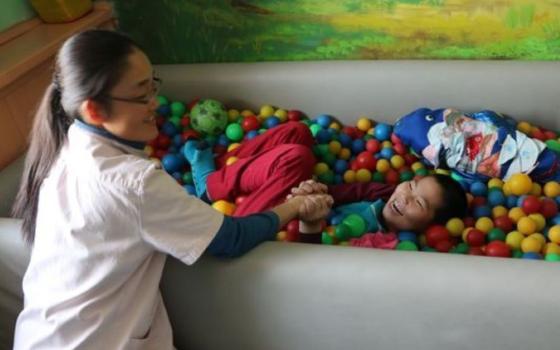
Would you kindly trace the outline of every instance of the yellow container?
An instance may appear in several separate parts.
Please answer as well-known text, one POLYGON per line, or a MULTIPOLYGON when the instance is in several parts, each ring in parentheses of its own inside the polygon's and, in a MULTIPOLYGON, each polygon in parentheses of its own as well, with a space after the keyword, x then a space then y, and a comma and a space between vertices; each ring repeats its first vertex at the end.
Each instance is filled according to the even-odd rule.
POLYGON ((91 10, 93 5, 91 0, 30 0, 31 4, 42 20, 48 23, 60 23, 69 22, 79 18, 91 10))

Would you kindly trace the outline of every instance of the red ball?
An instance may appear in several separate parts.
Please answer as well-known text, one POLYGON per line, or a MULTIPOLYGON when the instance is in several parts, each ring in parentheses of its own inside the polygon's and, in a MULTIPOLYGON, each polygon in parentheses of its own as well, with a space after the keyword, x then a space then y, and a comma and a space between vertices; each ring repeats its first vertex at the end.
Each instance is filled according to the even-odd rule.
POLYGON ((392 185, 397 185, 400 181, 400 176, 399 172, 393 169, 391 169, 385 173, 385 182, 392 185))
POLYGON ((484 249, 483 251, 482 247, 470 247, 468 253, 470 255, 484 256, 485 254, 484 249))
POLYGON ((472 206, 475 207, 485 205, 487 202, 487 198, 482 196, 476 196, 478 197, 474 197, 471 203, 472 206))
POLYGON ((400 143, 396 144, 394 144, 393 148, 397 154, 401 155, 401 156, 406 154, 407 150, 406 146, 400 143))
POLYGON ((464 226, 467 227, 474 227, 475 225, 476 220, 472 217, 467 217, 463 219, 464 226))
POLYGON ((511 257, 511 250, 509 246, 504 242, 499 240, 496 240, 489 243, 488 244, 486 248, 486 254, 487 256, 498 257, 511 257))
POLYGON ((411 165, 417 161, 418 161, 418 158, 412 154, 410 153, 408 153, 404 155, 404 158, 407 165, 411 165))
POLYGON ((261 126, 257 117, 253 115, 251 115, 246 117, 242 119, 241 125, 244 131, 247 132, 254 130, 256 130, 261 126))
POLYGON ((302 119, 303 115, 303 114, 301 111, 297 110, 289 110, 287 114, 287 119, 290 121, 298 121, 302 119))
POLYGON ((235 203, 235 204, 237 207, 241 205, 247 197, 248 196, 244 196, 242 195, 237 197, 236 196, 235 203))
POLYGON ((450 234, 446 227, 442 225, 432 225, 427 229, 425 234, 426 236, 426 241, 429 247, 435 248, 437 243, 441 241, 449 241, 450 234))
POLYGON ((541 207, 541 203, 538 197, 534 195, 527 195, 523 201, 522 205, 522 209, 526 214, 530 214, 537 213, 540 211, 541 207))
POLYGON ((395 133, 391 133, 390 139, 393 144, 400 144, 402 143, 400 139, 395 133))
POLYGON ((295 219, 293 220, 291 220, 286 226, 286 230, 289 235, 297 235, 300 233, 299 228, 299 220, 295 219))
POLYGON ((189 127, 190 125, 190 117, 189 117, 186 115, 184 115, 181 120, 180 122, 182 127, 185 128, 189 127))
POLYGON ((156 139, 156 144, 157 148, 162 149, 166 149, 170 146, 171 142, 171 138, 164 134, 159 134, 156 139))
POLYGON ((555 132, 549 130, 545 130, 547 131, 544 131, 545 138, 548 140, 552 139, 556 139, 556 137, 557 137, 555 132))
POLYGON ((159 128, 161 128, 164 123, 165 123, 166 119, 165 117, 161 116, 157 116, 156 119, 156 126, 159 128))
POLYGON ((227 151, 227 147, 222 145, 217 145, 213 147, 213 152, 218 156, 224 155, 227 151))
POLYGON ((158 149, 154 151, 153 156, 161 160, 167 153, 167 151, 162 149, 158 149))
POLYGON ((375 139, 371 139, 366 142, 366 150, 371 153, 374 154, 380 151, 381 146, 379 141, 375 139))
POLYGON ((187 130, 182 133, 181 135, 183 142, 185 142, 189 139, 193 138, 197 139, 201 137, 200 136, 199 133, 194 130, 190 129, 192 130, 187 130))
POLYGON ((477 229, 471 229, 468 233, 466 237, 467 242, 466 242, 469 246, 474 247, 478 247, 482 246, 485 242, 485 234, 481 231, 477 229))
POLYGON ((537 139, 541 141, 546 141, 546 137, 543 131, 538 128, 535 128, 531 131, 530 136, 533 138, 537 139))
POLYGON ((342 132, 346 134, 352 138, 353 140, 355 137, 356 133, 356 129, 350 126, 345 126, 342 128, 342 132))
POLYGON ((350 162, 350 169, 354 171, 356 171, 360 169, 359 164, 358 164, 356 159, 355 159, 350 162))
POLYGON ((375 170, 376 164, 376 160, 372 153, 371 153, 367 151, 364 151, 357 155, 356 161, 359 169, 367 169, 371 171, 375 170))
POLYGON ((507 216, 509 215, 501 215, 503 216, 496 217, 494 220, 494 226, 500 229, 505 233, 510 233, 513 229, 513 224, 512 220, 507 216))
POLYGON ((547 219, 551 218, 557 215, 558 213, 558 206, 555 200, 548 198, 544 198, 541 202, 541 207, 540 211, 543 216, 547 219))
POLYGON ((435 246, 435 249, 440 252, 445 253, 449 252, 452 247, 453 247, 453 243, 449 240, 443 240, 438 242, 437 242, 435 246))
POLYGON ((364 137, 365 136, 365 132, 359 129, 355 128, 355 137, 353 138, 358 139, 360 139, 364 137))

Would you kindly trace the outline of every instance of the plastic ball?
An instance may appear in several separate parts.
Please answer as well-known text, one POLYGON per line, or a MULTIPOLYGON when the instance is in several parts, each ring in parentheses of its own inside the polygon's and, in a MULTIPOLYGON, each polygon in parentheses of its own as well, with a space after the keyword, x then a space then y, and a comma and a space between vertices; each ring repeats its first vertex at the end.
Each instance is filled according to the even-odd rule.
POLYGON ((356 181, 364 183, 366 182, 370 182, 372 178, 372 172, 367 169, 359 169, 356 173, 356 181))
POLYGON ((351 231, 350 227, 345 224, 339 224, 341 225, 337 225, 335 231, 335 235, 339 240, 344 241, 349 239, 351 235, 351 231))
POLYGON ((465 227, 464 223, 463 222, 460 218, 452 218, 446 223, 446 227, 449 232, 452 236, 457 237, 461 236, 462 233, 465 227))
POLYGON ((541 207, 540 212, 545 218, 549 219, 557 215, 558 213, 558 204, 553 200, 549 198, 545 198, 541 200, 541 207))
POLYGON ((522 132, 526 134, 528 134, 531 132, 532 126, 532 125, 527 122, 523 121, 522 121, 517 124, 517 129, 522 132))
POLYGON ((495 218, 494 219, 494 225, 495 227, 500 229, 505 232, 510 232, 513 228, 513 223, 511 219, 506 215, 502 215, 495 218))
POLYGON ((488 196, 488 203, 493 207, 500 206, 506 203, 506 198, 502 191, 499 189, 493 189, 489 191, 488 196))
POLYGON ((227 126, 226 131, 226 135, 231 141, 236 142, 237 142, 243 139, 244 133, 242 128, 241 125, 235 123, 227 126))
POLYGON ((482 182, 474 182, 470 187, 470 189, 471 193, 475 196, 486 196, 488 190, 486 184, 485 184, 482 182))
POLYGON ((286 110, 281 109, 277 109, 274 113, 274 117, 275 115, 281 122, 285 122, 288 119, 287 114, 288 114, 286 110))
POLYGON ((325 144, 329 143, 332 139, 332 133, 325 129, 320 129, 315 136, 316 139, 319 144, 325 144))
POLYGON ((546 220, 543 215, 538 213, 536 213, 528 215, 528 218, 532 219, 535 222, 536 226, 536 231, 541 231, 545 228, 546 224, 546 220))
POLYGON ((334 169, 335 173, 340 174, 344 174, 348 168, 348 162, 342 159, 339 159, 335 161, 334 165, 334 169))
POLYGON ((405 161, 403 157, 399 155, 395 155, 390 158, 390 162, 393 168, 399 170, 397 169, 401 169, 405 164, 405 161))
POLYGON ((404 251, 418 251, 419 249, 417 245, 413 242, 408 240, 404 241, 402 241, 398 243, 395 249, 397 250, 404 251))
POLYGON ((191 124, 192 128, 197 131, 209 135, 217 135, 223 132, 226 127, 228 120, 228 115, 222 103, 218 101, 210 99, 203 100, 200 100, 192 109, 190 114, 191 124))
POLYGON ((435 248, 437 243, 441 241, 449 241, 449 238, 450 234, 446 227, 441 225, 432 225, 427 229, 425 233, 426 237, 427 245, 433 248, 435 248))
POLYGON ((334 155, 338 155, 340 152, 342 148, 342 146, 340 142, 335 140, 329 143, 329 152, 334 155))
POLYGON ((533 195, 529 195, 524 198, 521 207, 526 214, 530 214, 539 212, 541 207, 541 203, 538 197, 537 197, 533 195))
POLYGON ((366 227, 366 223, 365 221, 360 215, 356 214, 349 214, 343 221, 343 225, 345 225, 349 227, 350 231, 350 236, 355 237, 359 237, 365 233, 366 227))
POLYGON ((170 174, 179 171, 185 163, 183 159, 182 155, 175 153, 170 153, 168 154, 167 154, 163 157, 161 162, 165 170, 170 174))
POLYGON ((392 168, 389 161, 385 159, 379 159, 377 162, 376 166, 376 170, 381 173, 385 173, 392 168))
POLYGON ((372 127, 372 123, 368 118, 362 117, 357 122, 357 127, 358 129, 363 131, 366 132, 372 127))
POLYGON ((521 243, 521 250, 525 253, 531 252, 534 253, 538 253, 542 250, 542 245, 540 241, 536 238, 532 237, 525 237, 521 243))
POLYGON ((489 189, 494 188, 499 188, 501 189, 503 187, 504 183, 501 179, 497 178, 493 178, 488 181, 488 187, 489 189))
POLYGON ((218 200, 212 204, 212 207, 216 210, 224 214, 225 215, 230 216, 234 213, 236 208, 234 204, 230 202, 223 200, 218 200))
POLYGON ((526 235, 532 234, 532 233, 536 232, 537 226, 537 225, 534 220, 528 217, 522 217, 517 223, 517 230, 522 233, 526 235))
POLYGON ((554 253, 548 253, 550 254, 546 254, 545 259, 546 261, 553 262, 560 262, 560 254, 554 253))
POLYGON ((382 141, 389 140, 390 136, 392 132, 392 126, 387 124, 381 123, 380 123, 375 126, 374 135, 377 140, 382 141))
POLYGON ((489 242, 498 240, 503 241, 504 241, 506 236, 504 232, 504 231, 499 228, 492 228, 487 234, 487 239, 489 242))
POLYGON ((550 228, 548 232, 548 238, 551 242, 555 243, 560 244, 560 225, 555 225, 551 227, 550 228))
POLYGON ((375 169, 376 164, 376 160, 372 154, 366 151, 359 153, 356 159, 359 168, 362 169, 367 169, 371 171, 375 169))
POLYGON ((356 172, 352 170, 348 170, 344 173, 343 178, 345 183, 352 183, 356 182, 356 172))
POLYGON ((485 233, 488 233, 494 226, 493 220, 488 217, 482 217, 478 219, 475 224, 475 228, 485 233))
POLYGON ((369 139, 371 140, 367 140, 366 145, 366 150, 371 153, 374 154, 378 152, 381 148, 380 142, 378 140, 374 139, 369 139))
POLYGON ((351 152, 350 149, 346 148, 342 148, 339 153, 338 156, 340 159, 347 160, 349 160, 351 156, 351 152))
POLYGON ((303 114, 301 111, 297 110, 289 110, 287 113, 287 117, 289 121, 299 121, 303 118, 303 114))
POLYGON ((263 124, 267 129, 271 129, 281 124, 281 122, 279 118, 275 116, 271 116, 266 119, 265 120, 263 124))
POLYGON ((246 117, 242 119, 241 125, 244 131, 248 132, 252 130, 258 130, 260 126, 260 123, 257 117, 253 115, 246 117))
POLYGON ((492 208, 492 217, 495 218, 502 216, 507 216, 508 212, 508 209, 503 206, 499 205, 492 208))
POLYGON ((415 232, 407 231, 402 231, 398 232, 398 237, 399 241, 408 241, 417 242, 418 240, 418 236, 415 232))
POLYGON ((328 115, 324 114, 317 116, 316 119, 317 124, 326 129, 327 128, 328 128, 331 123, 332 117, 328 115))
POLYGON ((466 235, 466 243, 470 245, 468 246, 474 247, 478 247, 484 245, 486 238, 485 234, 481 231, 477 229, 470 229, 466 235))
POLYGON ((515 223, 516 223, 522 218, 526 216, 525 212, 519 207, 513 207, 515 208, 511 208, 508 214, 508 217, 515 223))
POLYGON ((352 149, 353 154, 358 154, 363 151, 364 151, 365 147, 365 141, 362 139, 357 139, 352 142, 351 150, 352 149))
POLYGON ((473 213, 474 217, 478 219, 478 218, 485 217, 490 217, 492 212, 490 207, 486 205, 480 205, 482 206, 477 206, 474 208, 473 213))
POLYGON ((532 186, 532 188, 529 194, 537 196, 540 196, 542 192, 542 188, 539 184, 534 182, 532 186))
POLYGON ((498 240, 494 240, 489 243, 486 247, 486 254, 487 256, 496 257, 506 257, 506 258, 511 256, 511 249, 507 244, 503 242, 498 240))
POLYGON ((326 163, 320 162, 314 166, 314 174, 316 175, 320 175, 327 172, 330 168, 329 167, 326 163))
POLYGON ((506 197, 506 204, 505 202, 506 207, 511 209, 512 208, 517 206, 518 197, 514 195, 510 195, 506 197))
POLYGON ((507 182, 509 185, 513 194, 518 195, 522 195, 527 194, 531 191, 532 187, 532 181, 530 177, 526 174, 518 173, 511 176, 511 178, 507 182))
POLYGON ((228 157, 226 161, 226 165, 231 165, 235 163, 237 160, 238 162, 238 157, 232 156, 230 157, 228 157))
POLYGON ((392 158, 394 154, 394 150, 391 148, 383 148, 379 153, 380 157, 388 160, 392 158))
POLYGON ((521 245, 521 243, 525 238, 525 236, 521 233, 517 231, 512 231, 507 234, 505 240, 506 244, 507 244, 513 249, 520 249, 521 245))
POLYGON ((320 130, 321 132, 322 128, 319 124, 313 124, 309 126, 310 131, 314 138, 315 137, 316 137, 320 130))
POLYGON ((543 234, 539 233, 534 233, 530 235, 527 237, 531 237, 537 239, 541 244, 543 248, 547 241, 547 240, 545 236, 543 234))
POLYGON ((560 185, 559 183, 555 181, 550 181, 552 182, 547 182, 544 187, 544 193, 546 197, 553 198, 559 196, 560 196, 560 185))
POLYGON ((535 252, 525 252, 527 253, 523 253, 521 257, 522 259, 531 260, 541 260, 542 258, 542 257, 539 253, 535 252))
POLYGON ((272 116, 274 113, 274 108, 270 105, 264 105, 260 108, 260 112, 259 115, 266 118, 272 116))

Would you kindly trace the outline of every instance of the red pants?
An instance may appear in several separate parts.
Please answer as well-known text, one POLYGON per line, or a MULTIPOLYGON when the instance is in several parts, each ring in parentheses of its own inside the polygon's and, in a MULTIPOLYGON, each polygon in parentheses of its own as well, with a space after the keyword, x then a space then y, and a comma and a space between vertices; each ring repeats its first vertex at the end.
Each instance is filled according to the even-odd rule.
MULTIPOLYGON (((217 170, 207 178, 207 191, 212 201, 223 199, 232 201, 239 196, 247 196, 244 200, 236 209, 235 216, 242 216, 260 212, 270 209, 284 201, 292 187, 296 187, 300 182, 311 178, 316 160, 311 150, 314 140, 307 126, 298 122, 288 122, 272 129, 248 141, 244 142, 237 148, 216 159, 217 170), (237 161, 229 166, 225 166, 226 159, 233 156, 238 157, 237 161)), ((355 183, 329 186, 329 192, 337 204, 347 203, 365 200, 387 199, 394 190, 394 186, 377 183, 355 183)))
POLYGON ((242 144, 237 148, 216 159, 217 171, 211 174, 207 179, 207 191, 212 201, 223 199, 232 201, 237 197, 243 195, 247 197, 237 208, 235 212, 236 217, 259 212, 270 209, 284 201, 292 187, 296 186, 302 181, 311 178, 313 167, 316 161, 311 149, 314 140, 307 126, 298 122, 290 122, 278 126, 242 144), (236 162, 228 166, 224 166, 227 159, 232 156, 239 158, 236 162))

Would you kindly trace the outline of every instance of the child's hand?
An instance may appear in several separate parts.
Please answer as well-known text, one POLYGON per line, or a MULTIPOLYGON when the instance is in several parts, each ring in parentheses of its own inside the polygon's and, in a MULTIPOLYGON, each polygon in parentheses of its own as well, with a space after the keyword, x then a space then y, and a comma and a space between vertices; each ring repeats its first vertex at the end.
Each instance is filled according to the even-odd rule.
POLYGON ((303 200, 298 209, 298 215, 300 219, 305 222, 317 222, 323 220, 328 215, 333 204, 333 199, 330 195, 322 194, 312 194, 303 196, 303 200))
POLYGON ((290 198, 296 196, 316 194, 328 194, 328 189, 326 185, 317 182, 313 180, 307 180, 301 182, 298 187, 291 188, 291 194, 287 196, 290 198))

